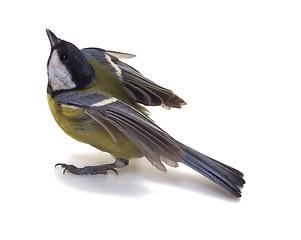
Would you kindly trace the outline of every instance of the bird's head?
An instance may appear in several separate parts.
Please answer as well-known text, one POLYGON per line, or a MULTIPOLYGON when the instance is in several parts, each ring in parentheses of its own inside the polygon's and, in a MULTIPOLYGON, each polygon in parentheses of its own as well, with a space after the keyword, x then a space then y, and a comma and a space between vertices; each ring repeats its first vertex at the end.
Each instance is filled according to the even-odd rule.
POLYGON ((46 29, 47 34, 50 42, 51 48, 51 52, 48 61, 47 65, 48 81, 48 93, 53 94, 58 93, 64 91, 71 90, 82 89, 91 85, 95 80, 95 72, 91 65, 87 61, 81 52, 76 46, 69 42, 57 38, 55 34, 48 29, 46 29))

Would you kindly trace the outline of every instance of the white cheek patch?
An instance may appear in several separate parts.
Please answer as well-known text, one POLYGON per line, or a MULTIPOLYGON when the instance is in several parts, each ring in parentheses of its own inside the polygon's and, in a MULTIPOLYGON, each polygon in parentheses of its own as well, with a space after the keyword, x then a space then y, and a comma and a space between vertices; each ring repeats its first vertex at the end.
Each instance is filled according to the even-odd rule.
POLYGON ((52 88, 52 90, 56 91, 59 90, 63 90, 72 89, 76 87, 75 83, 72 81, 72 77, 65 65, 61 62, 56 50, 54 50, 50 58, 48 66, 48 79, 52 88))

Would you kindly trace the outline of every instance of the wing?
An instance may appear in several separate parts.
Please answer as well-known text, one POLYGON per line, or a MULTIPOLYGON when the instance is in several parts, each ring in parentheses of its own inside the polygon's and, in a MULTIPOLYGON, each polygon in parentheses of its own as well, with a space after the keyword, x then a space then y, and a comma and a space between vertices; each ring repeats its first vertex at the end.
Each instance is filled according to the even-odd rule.
POLYGON ((81 50, 85 57, 93 59, 97 61, 101 64, 106 66, 112 70, 117 76, 123 82, 129 96, 132 100, 138 103, 141 103, 147 106, 156 106, 161 105, 168 108, 173 107, 177 108, 181 108, 181 106, 186 104, 185 101, 180 98, 170 90, 162 87, 150 80, 144 77, 142 74, 132 67, 119 60, 117 57, 124 58, 130 58, 136 56, 131 54, 108 51, 102 49, 96 48, 87 48, 81 50))
MULTIPOLYGON (((155 167, 162 171, 166 171, 166 169, 162 163, 162 161, 171 166, 176 167, 179 165, 176 163, 181 161, 181 157, 185 155, 181 148, 161 129, 150 119, 132 107, 113 97, 96 93, 81 94, 79 93, 72 92, 68 93, 62 93, 55 97, 55 99, 58 103, 66 105, 83 111, 104 127, 104 123, 101 122, 101 119, 110 123, 120 130, 155 167)), ((111 136, 115 142, 116 141, 112 135, 111 136)))
POLYGON ((117 58, 129 59, 132 58, 136 57, 136 55, 127 53, 123 53, 115 51, 105 50, 105 52, 117 58))

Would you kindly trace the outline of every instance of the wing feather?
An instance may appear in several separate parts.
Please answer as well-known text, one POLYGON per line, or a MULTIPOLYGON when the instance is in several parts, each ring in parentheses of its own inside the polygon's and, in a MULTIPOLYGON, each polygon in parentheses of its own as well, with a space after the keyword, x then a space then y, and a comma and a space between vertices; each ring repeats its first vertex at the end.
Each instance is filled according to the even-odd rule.
POLYGON ((86 48, 81 50, 85 57, 93 59, 97 61, 101 64, 108 67, 123 83, 126 88, 129 89, 129 96, 134 102, 141 103, 147 106, 164 106, 169 108, 171 107, 180 108, 187 103, 179 97, 170 90, 166 88, 160 86, 154 82, 146 78, 138 71, 134 68, 123 62, 116 57, 123 57, 125 58, 134 56, 134 55, 115 52, 97 48, 86 48))
POLYGON ((166 171, 165 166, 161 163, 163 162, 173 167, 177 167, 179 165, 176 163, 181 161, 181 157, 185 155, 182 149, 160 128, 148 117, 132 107, 123 102, 105 94, 93 93, 82 94, 74 92, 70 92, 68 93, 62 93, 55 97, 55 100, 59 103, 75 108, 80 109, 95 120, 96 115, 97 116, 113 125, 120 130, 155 167, 162 171, 166 171))

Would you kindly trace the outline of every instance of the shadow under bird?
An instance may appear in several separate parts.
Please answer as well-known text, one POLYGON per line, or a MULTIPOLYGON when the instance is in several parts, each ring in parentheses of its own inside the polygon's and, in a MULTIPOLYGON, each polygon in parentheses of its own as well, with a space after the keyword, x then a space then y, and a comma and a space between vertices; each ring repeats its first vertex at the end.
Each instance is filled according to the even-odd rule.
POLYGON ((148 117, 148 111, 141 105, 150 106, 162 106, 168 108, 180 108, 187 103, 170 90, 160 86, 146 78, 142 74, 132 67, 119 60, 119 58, 131 58, 136 55, 105 50, 98 48, 87 48, 80 50, 71 43, 57 38, 54 33, 47 29, 46 30, 51 46, 51 52, 47 64, 48 82, 47 93, 49 106, 52 114, 57 123, 65 133, 78 141, 89 144, 102 151, 110 153, 117 160, 113 163, 80 168, 70 165, 60 163, 56 165, 64 168, 64 173, 68 172, 79 175, 88 174, 105 174, 110 170, 117 173, 116 168, 121 168, 127 166, 130 159, 145 157, 153 166, 162 171, 167 171, 163 163, 176 168, 180 162, 192 168, 214 182, 236 197, 241 197, 240 187, 245 183, 242 172, 215 160, 183 144, 176 140, 158 126, 148 117))

